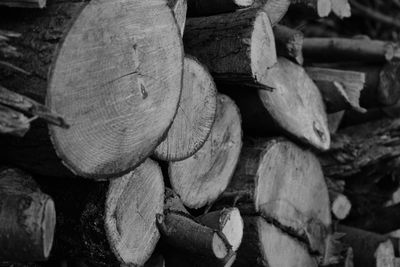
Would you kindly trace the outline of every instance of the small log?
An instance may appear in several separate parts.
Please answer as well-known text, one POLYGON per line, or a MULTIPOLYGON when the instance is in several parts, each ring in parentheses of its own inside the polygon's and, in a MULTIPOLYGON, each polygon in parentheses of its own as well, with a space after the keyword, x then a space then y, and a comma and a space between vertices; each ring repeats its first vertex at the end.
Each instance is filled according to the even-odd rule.
POLYGON ((187 22, 183 39, 186 52, 198 58, 200 62, 206 65, 217 82, 223 82, 231 84, 242 83, 256 83, 260 82, 266 71, 274 65, 277 60, 274 36, 268 15, 260 9, 253 8, 238 11, 234 13, 229 13, 215 16, 199 18, 189 18, 187 22))
POLYGON ((398 132, 400 128, 400 119, 392 120, 385 119, 351 127, 345 129, 336 134, 332 140, 332 145, 329 151, 319 154, 319 157, 324 170, 325 175, 334 179, 345 180, 354 177, 361 177, 365 180, 372 176, 378 176, 383 177, 397 168, 395 160, 400 156, 399 139, 398 132))
POLYGON ((306 61, 323 62, 353 61, 374 62, 378 62, 380 63, 398 59, 400 58, 400 53, 398 45, 390 42, 375 40, 355 39, 337 38, 305 38, 303 45, 303 53, 306 61))
POLYGON ((0 81, 3 86, 14 92, 19 93, 47 106, 51 111, 62 116, 70 127, 66 129, 50 125, 50 135, 45 123, 35 123, 24 139, 8 137, 0 140, 1 147, 7 152, 2 154, 0 158, 3 162, 15 165, 34 173, 55 177, 73 176, 73 174, 98 180, 103 180, 124 174, 135 168, 149 156, 161 141, 171 123, 176 112, 181 91, 183 67, 183 54, 182 43, 177 24, 170 9, 167 5, 167 0, 141 1, 120 0, 114 1, 56 0, 48 3, 47 8, 41 11, 6 9, 0 9, 0 23, 4 29, 19 33, 25 38, 20 38, 20 42, 13 43, 20 53, 22 57, 8 59, 10 63, 18 67, 32 71, 31 75, 24 75, 6 70, 0 69, 0 81), (158 19, 153 19, 155 13, 158 19))
POLYGON ((271 23, 271 25, 275 25, 278 24, 285 15, 287 12, 291 3, 291 0, 255 0, 253 6, 259 8, 263 10, 267 13, 271 23))
POLYGON ((343 180, 333 180, 327 177, 325 177, 327 184, 331 206, 331 211, 334 216, 339 220, 343 220, 344 219, 349 215, 352 205, 349 199, 343 194, 345 183, 343 180))
POLYGON ((339 111, 339 112, 328 114, 327 113, 328 125, 329 131, 331 135, 336 133, 338 130, 341 124, 343 118, 345 114, 345 111, 339 111))
POLYGON ((220 86, 218 89, 232 97, 238 106, 243 118, 243 126, 245 134, 256 136, 269 136, 283 133, 292 138, 302 143, 313 147, 319 150, 325 150, 329 148, 330 144, 330 136, 327 123, 327 117, 323 101, 320 92, 316 86, 306 73, 302 67, 284 58, 279 58, 278 63, 274 67, 269 70, 263 78, 263 82, 271 89, 267 90, 261 88, 257 91, 255 87, 251 85, 242 85, 220 86))
POLYGON ((156 225, 156 214, 163 212, 164 186, 161 170, 157 164, 148 159, 132 172, 110 182, 96 183, 88 180, 84 181, 78 180, 73 184, 74 179, 61 180, 47 179, 40 182, 54 198, 58 209, 57 217, 58 229, 56 235, 54 257, 75 259, 81 258, 94 266, 119 266, 123 265, 142 266, 151 256, 159 239, 160 235, 156 225))
POLYGON ((216 87, 212 78, 204 66, 192 57, 186 56, 184 62, 184 76, 182 94, 177 113, 171 126, 165 138, 154 152, 155 157, 162 160, 169 161, 177 161, 185 159, 191 156, 199 150, 205 143, 211 131, 215 119, 217 106, 217 94, 216 87))
POLYGON ((2 168, 0 172, 0 256, 0 262, 8 261, 13 262, 24 262, 43 261, 47 259, 52 248, 55 225, 55 209, 53 200, 47 195, 42 193, 35 181, 28 175, 18 170, 2 168))
POLYGON ((183 202, 187 207, 194 208, 201 208, 208 204, 213 203, 226 188, 230 181, 238 160, 242 144, 242 137, 240 113, 232 100, 224 95, 218 95, 217 100, 217 109, 216 118, 210 134, 206 142, 201 149, 192 156, 182 161, 171 162, 169 165, 169 176, 172 187, 180 196, 183 202))
MULTIPOLYGON (((231 183, 227 189, 221 196, 215 208, 234 206, 238 208, 243 216, 261 216, 264 220, 277 226, 285 232, 295 237, 312 251, 323 254, 331 222, 329 198, 327 189, 318 160, 312 153, 299 147, 284 139, 280 138, 268 141, 261 140, 250 142, 243 148, 238 166, 231 183)), ((268 246, 273 246, 273 243, 268 243, 268 246)), ((246 243, 244 238, 242 246, 246 243)), ((238 261, 241 256, 239 252, 238 261)), ((285 253, 289 253, 288 249, 285 253)))
POLYGON ((331 13, 332 9, 332 5, 331 0, 292 0, 292 4, 294 7, 299 6, 302 8, 305 8, 310 10, 314 13, 319 17, 326 17, 331 13))
POLYGON ((1 0, 0 2, 0 6, 5 6, 15 8, 38 8, 42 9, 42 8, 46 7, 46 0, 1 0))
POLYGON ((303 64, 304 60, 302 52, 303 42, 304 37, 302 32, 298 31, 299 30, 292 29, 283 25, 279 25, 274 26, 273 29, 276 45, 277 50, 277 54, 280 56, 286 57, 301 65, 303 64))
POLYGON ((224 209, 207 213, 197 218, 200 223, 221 232, 225 235, 226 239, 234 252, 237 251, 242 241, 243 233, 243 220, 240 214, 240 211, 236 208, 227 208, 229 209, 224 209))
POLYGON ((23 114, 7 107, 0 104, 0 133, 3 134, 14 135, 12 136, 22 137, 27 133, 30 128, 30 120, 23 114))
POLYGON ((351 15, 351 7, 348 1, 349 0, 331 0, 331 8, 333 13, 341 19, 350 17, 351 15))
POLYGON ((233 12, 239 9, 250 7, 253 4, 254 0, 188 0, 188 17, 202 17, 214 15, 218 14, 227 13, 233 12))
POLYGON ((173 12, 175 17, 182 36, 183 36, 185 26, 186 22, 186 18, 187 12, 188 7, 187 0, 168 0, 168 5, 171 9, 173 12))
POLYGON ((374 265, 377 263, 382 264, 382 261, 387 261, 387 257, 395 258, 393 244, 391 239, 385 236, 342 225, 338 225, 337 231, 341 232, 345 234, 342 239, 342 241, 349 244, 353 248, 354 256, 354 262, 355 266, 375 267, 376 266, 387 266, 385 265, 374 265), (390 252, 388 256, 388 252, 390 252))
POLYGON ((363 113, 367 111, 361 107, 359 103, 362 89, 363 90, 366 78, 364 73, 358 72, 338 70, 334 69, 311 67, 307 67, 305 70, 310 77, 316 84, 320 90, 328 111, 329 113, 333 113, 350 108, 358 112, 363 113))

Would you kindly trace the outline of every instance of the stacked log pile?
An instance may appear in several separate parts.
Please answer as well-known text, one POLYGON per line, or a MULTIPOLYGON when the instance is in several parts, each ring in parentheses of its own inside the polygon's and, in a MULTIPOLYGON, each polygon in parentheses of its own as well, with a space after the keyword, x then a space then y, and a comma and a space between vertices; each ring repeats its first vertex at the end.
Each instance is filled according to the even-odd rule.
POLYGON ((397 168, 399 161, 398 120, 387 119, 369 122, 384 113, 396 116, 400 110, 399 49, 395 43, 364 38, 313 38, 306 36, 286 18, 321 18, 330 15, 343 18, 351 16, 348 0, 84 0, 6 0, 0 6, 0 51, 0 144, 3 149, 0 158, 0 266, 267 266, 393 266, 398 263, 400 241, 393 232, 400 228, 397 222, 398 191, 397 168), (357 190, 386 197, 369 199, 357 190), (372 209, 362 209, 365 201, 374 205, 372 209))

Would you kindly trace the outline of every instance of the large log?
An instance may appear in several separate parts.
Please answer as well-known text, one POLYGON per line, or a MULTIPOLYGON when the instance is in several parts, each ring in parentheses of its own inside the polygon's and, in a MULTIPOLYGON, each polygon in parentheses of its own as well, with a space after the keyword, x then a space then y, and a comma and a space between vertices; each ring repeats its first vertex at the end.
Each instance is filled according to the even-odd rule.
POLYGON ((226 14, 200 18, 188 18, 183 39, 186 52, 198 58, 200 62, 206 65, 217 82, 235 83, 239 82, 244 83, 256 83, 260 82, 267 71, 270 68, 277 62, 274 36, 268 15, 263 11, 257 8, 253 8, 226 14))
POLYGON ((208 204, 213 203, 226 188, 230 181, 238 160, 242 144, 242 137, 240 113, 232 100, 224 95, 218 95, 217 102, 217 111, 216 118, 210 134, 206 142, 201 149, 192 156, 182 161, 171 162, 169 165, 169 176, 172 187, 180 196, 183 202, 187 207, 194 208, 200 208, 208 204))
MULTIPOLYGON (((264 140, 250 142, 243 148, 238 167, 230 185, 217 202, 216 207, 233 206, 238 207, 245 220, 250 218, 249 225, 245 226, 245 235, 241 247, 238 252, 238 262, 245 263, 248 259, 250 251, 257 254, 260 249, 264 251, 260 260, 268 263, 272 260, 265 256, 272 254, 271 249, 285 237, 273 239, 268 237, 268 230, 265 235, 260 229, 270 227, 268 223, 276 225, 280 230, 274 234, 278 236, 280 232, 294 236, 299 244, 294 246, 304 247, 318 255, 323 255, 326 241, 328 237, 331 222, 328 192, 318 160, 312 153, 299 147, 284 139, 274 139, 269 141, 264 140), (260 247, 254 243, 246 241, 246 230, 250 232, 261 240, 260 247)), ((271 256, 277 263, 281 257, 289 261, 295 261, 290 250, 282 250, 278 256, 271 256)), ((283 243, 292 243, 295 241, 286 241, 283 243)), ((306 261, 311 261, 309 254, 306 261)), ((271 265, 275 266, 291 266, 289 265, 271 265)), ((257 261, 255 257, 251 262, 257 261)))
POLYGON ((188 17, 198 17, 215 15, 217 14, 233 12, 238 9, 250 7, 253 4, 254 0, 188 0, 188 17))
POLYGON ((159 159, 169 161, 177 161, 185 159, 191 156, 199 150, 205 143, 209 135, 216 116, 217 102, 217 94, 216 87, 212 78, 204 66, 191 56, 186 56, 184 62, 184 78, 181 98, 179 104, 177 113, 171 126, 165 138, 155 150, 155 156, 159 159))
POLYGON ((245 86, 235 85, 219 87, 220 90, 232 97, 239 107, 243 118, 243 127, 245 133, 259 136, 274 135, 283 133, 301 142, 314 147, 320 150, 325 150, 329 148, 330 144, 330 136, 327 123, 327 117, 323 101, 320 92, 316 86, 306 73, 302 67, 284 58, 279 58, 278 63, 266 73, 263 79, 264 84, 268 85, 271 90, 266 90, 262 88, 257 91, 253 86, 245 86))
POLYGON ((156 214, 163 212, 164 186, 161 170, 157 164, 148 159, 132 172, 110 182, 98 183, 87 181, 69 179, 53 181, 49 179, 41 180, 42 185, 53 197, 58 209, 57 217, 58 227, 55 240, 54 258, 84 259, 94 266, 119 266, 123 265, 136 266, 142 266, 151 256, 160 236, 156 224, 156 214))
POLYGON ((48 195, 42 193, 35 181, 28 175, 16 169, 1 168, 0 173, 0 262, 8 261, 11 262, 25 262, 42 261, 47 259, 52 248, 56 216, 54 202, 48 195))
POLYGON ((28 96, 41 103, 46 102, 49 109, 65 117, 69 129, 50 126, 51 144, 46 125, 37 123, 24 139, 2 138, 1 145, 8 153, 2 153, 1 159, 35 172, 55 177, 75 174, 96 179, 104 179, 124 174, 138 166, 157 146, 171 123, 176 111, 182 86, 183 54, 181 39, 176 22, 166 0, 147 1, 127 0, 105 1, 101 0, 87 1, 68 1, 54 0, 42 11, 0 9, 1 27, 21 33, 25 37, 15 45, 23 56, 9 61, 14 65, 31 71, 31 75, 22 75, 4 71, 0 72, 0 83, 11 90, 28 96), (62 165, 61 161, 68 167, 69 171, 62 165), (157 13, 157 20, 152 19, 157 13))

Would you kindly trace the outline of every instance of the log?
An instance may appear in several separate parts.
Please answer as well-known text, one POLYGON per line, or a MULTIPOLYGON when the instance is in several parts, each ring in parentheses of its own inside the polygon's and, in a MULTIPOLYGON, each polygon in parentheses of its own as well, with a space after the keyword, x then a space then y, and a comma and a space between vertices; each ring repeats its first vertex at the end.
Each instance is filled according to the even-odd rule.
POLYGON ((341 19, 350 17, 351 15, 351 8, 349 3, 348 0, 331 0, 331 8, 333 13, 341 19))
POLYGON ((253 4, 254 0, 188 0, 188 17, 202 17, 214 15, 218 14, 227 13, 233 12, 239 9, 250 7, 253 4))
POLYGON ((243 220, 240 214, 240 211, 236 208, 229 208, 225 209, 214 211, 207 213, 197 218, 200 223, 206 226, 221 232, 224 234, 226 239, 231 247, 232 251, 236 252, 241 244, 243 235, 243 220))
POLYGON ((333 113, 350 108, 358 112, 363 113, 367 111, 359 105, 361 91, 363 90, 366 78, 364 73, 351 71, 345 71, 333 69, 313 67, 308 67, 304 69, 310 77, 316 84, 320 90, 328 111, 329 113, 333 113))
POLYGON ((196 57, 201 62, 207 66, 216 81, 230 84, 243 83, 261 83, 264 74, 277 62, 274 36, 268 15, 264 12, 256 8, 252 8, 238 11, 234 13, 230 13, 208 17, 188 19, 183 37, 185 52, 196 57))
POLYGON ((46 7, 46 0, 1 0, 0 2, 0 6, 5 6, 15 8, 38 8, 42 9, 42 8, 46 7))
POLYGON ((375 40, 356 39, 336 38, 305 38, 303 45, 303 53, 306 60, 317 62, 325 62, 356 61, 380 63, 389 61, 399 59, 400 55, 398 45, 390 42, 375 40))
POLYGON ((192 156, 182 161, 170 162, 168 172, 172 188, 179 194, 185 206, 197 209, 214 202, 226 188, 230 181, 238 160, 242 144, 242 137, 240 113, 232 100, 224 95, 218 95, 217 100, 217 108, 216 119, 209 136, 203 147, 192 156))
POLYGON ((0 172, 0 257, 0 262, 8 261, 11 262, 24 262, 43 261, 47 259, 52 249, 56 214, 53 200, 47 195, 42 193, 35 181, 27 174, 15 169, 2 168, 0 172))
POLYGON ((382 261, 387 261, 388 256, 393 258, 395 257, 394 253, 393 244, 389 237, 381 236, 381 235, 342 225, 338 225, 337 231, 341 232, 345 234, 342 240, 347 243, 353 248, 354 256, 354 262, 355 266, 375 267, 376 266, 387 266, 385 265, 379 265, 376 263, 382 264, 382 261), (391 255, 387 255, 388 250, 391 255))
POLYGON ((326 17, 331 13, 332 9, 332 5, 331 0, 292 0, 292 4, 294 7, 299 6, 302 8, 305 8, 310 10, 314 13, 319 17, 326 17))
POLYGON ((327 123, 327 118, 325 109, 320 92, 316 86, 306 73, 303 68, 285 58, 279 58, 277 65, 268 71, 267 75, 264 79, 270 90, 259 89, 258 91, 251 86, 245 86, 237 85, 219 87, 219 90, 231 96, 238 106, 243 117, 243 126, 245 134, 256 136, 269 136, 283 133, 301 143, 314 147, 319 150, 325 150, 329 148, 330 144, 330 136, 327 123))
MULTIPOLYGON (((328 193, 320 165, 316 157, 311 153, 282 138, 267 140, 249 141, 243 148, 237 169, 227 190, 223 193, 214 208, 234 206, 240 210, 243 217, 250 216, 258 216, 267 222, 279 227, 284 232, 295 238, 309 250, 321 255, 324 253, 326 238, 327 240, 331 221, 328 193)), ((266 237, 264 246, 274 246, 274 242, 266 237)), ((290 258, 290 250, 285 250, 286 255, 290 258)), ((246 236, 241 244, 246 247, 246 236)), ((239 248, 238 261, 240 261, 241 256, 239 248)))
POLYGON ((277 54, 280 56, 286 57, 297 63, 301 65, 303 64, 304 60, 302 52, 303 42, 304 37, 302 32, 298 31, 299 30, 292 29, 283 25, 277 24, 279 25, 274 26, 273 29, 276 45, 277 50, 277 54))
POLYGON ((291 3, 291 0, 255 0, 253 6, 259 8, 263 10, 267 13, 271 23, 271 25, 275 25, 279 23, 285 15, 287 12, 291 3))
POLYGON ((142 1, 119 0, 115 1, 65 1, 58 0, 50 2, 44 11, 0 9, 0 24, 6 29, 21 33, 24 38, 15 45, 23 57, 10 59, 10 63, 32 71, 31 75, 21 75, 4 71, 0 71, 0 81, 2 85, 11 90, 27 96, 40 103, 46 102, 48 108, 66 119, 69 129, 50 126, 50 140, 47 127, 39 122, 23 139, 2 138, 1 145, 7 153, 3 153, 1 159, 36 173, 56 177, 76 175, 101 180, 122 175, 135 168, 149 156, 160 142, 164 134, 170 125, 177 109, 182 83, 183 61, 183 51, 178 28, 166 0, 142 1), (152 19, 156 13, 158 20, 152 19))
POLYGON ((344 219, 349 215, 352 205, 349 199, 343 194, 344 188, 344 181, 338 180, 333 180, 326 177, 325 178, 328 187, 329 197, 331 205, 331 211, 335 218, 339 220, 343 220, 344 219))
POLYGON ((205 143, 209 135, 216 116, 217 102, 217 94, 216 87, 212 78, 204 66, 193 57, 186 56, 184 60, 184 78, 181 99, 179 103, 178 110, 173 122, 165 138, 156 149, 154 155, 159 159, 167 161, 179 161, 188 158, 198 151, 205 143))
POLYGON ((30 120, 23 114, 7 107, 0 104, 0 134, 5 134, 12 135, 18 137, 22 137, 27 133, 30 128, 30 120))
POLYGON ((54 257, 58 258, 83 259, 94 266, 119 266, 123 265, 136 266, 143 266, 152 254, 159 239, 160 235, 156 225, 156 214, 163 212, 164 186, 161 170, 157 164, 148 159, 132 172, 110 182, 96 183, 89 180, 84 181, 71 179, 62 180, 44 179, 41 183, 54 198, 58 209, 57 217, 58 229, 56 235, 54 257))
POLYGON ((400 119, 393 120, 385 119, 364 124, 346 128, 334 136, 331 148, 329 151, 319 154, 319 158, 323 167, 325 175, 333 179, 345 180, 360 177, 365 181, 370 177, 376 180, 380 177, 384 177, 397 169, 397 165, 396 160, 400 155, 398 131, 400 126, 400 119))
POLYGON ((179 29, 181 33, 181 36, 183 36, 185 26, 186 22, 187 8, 188 10, 187 4, 187 0, 168 0, 168 5, 171 9, 173 12, 178 25, 179 29))

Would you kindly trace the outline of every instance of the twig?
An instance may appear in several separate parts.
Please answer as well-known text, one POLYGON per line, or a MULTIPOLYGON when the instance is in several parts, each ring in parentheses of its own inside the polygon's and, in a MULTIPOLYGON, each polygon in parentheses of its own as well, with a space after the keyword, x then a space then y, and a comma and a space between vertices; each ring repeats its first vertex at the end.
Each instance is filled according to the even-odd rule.
POLYGON ((400 21, 392 17, 390 17, 381 13, 370 8, 360 4, 354 0, 350 0, 351 5, 366 16, 367 16, 377 21, 400 29, 400 21))

